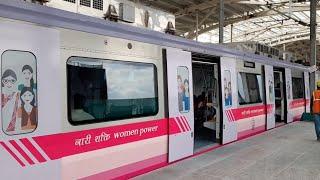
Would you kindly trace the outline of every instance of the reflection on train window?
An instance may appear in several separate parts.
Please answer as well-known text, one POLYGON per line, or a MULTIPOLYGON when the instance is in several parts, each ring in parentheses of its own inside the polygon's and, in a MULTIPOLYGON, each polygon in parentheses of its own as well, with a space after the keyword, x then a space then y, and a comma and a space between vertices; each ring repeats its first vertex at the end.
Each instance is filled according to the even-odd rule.
POLYGON ((127 62, 121 61, 96 59, 80 57, 70 57, 67 63, 68 87, 68 114, 70 123, 75 125, 80 124, 117 120, 135 117, 149 116, 157 114, 158 110, 157 74, 157 71, 155 65, 148 63, 127 62))
POLYGON ((2 53, 1 64, 1 71, 2 75, 1 80, 1 108, 2 129, 7 135, 11 135, 27 133, 33 132, 36 128, 38 123, 37 114, 38 114, 37 103, 37 81, 36 73, 37 75, 36 62, 36 57, 31 52, 17 51, 13 50, 9 50, 2 53))
POLYGON ((238 73, 237 81, 238 85, 238 94, 239 104, 242 105, 249 104, 258 103, 262 102, 261 96, 262 92, 262 85, 261 87, 262 82, 261 75, 249 73, 239 72, 241 73, 238 73))
POLYGON ((183 113, 189 112, 190 108, 190 101, 189 82, 189 72, 188 68, 183 66, 179 66, 177 69, 177 77, 178 99, 178 103, 179 111, 183 113))
POLYGON ((304 83, 303 78, 292 77, 292 83, 293 99, 305 98, 304 97, 304 83))

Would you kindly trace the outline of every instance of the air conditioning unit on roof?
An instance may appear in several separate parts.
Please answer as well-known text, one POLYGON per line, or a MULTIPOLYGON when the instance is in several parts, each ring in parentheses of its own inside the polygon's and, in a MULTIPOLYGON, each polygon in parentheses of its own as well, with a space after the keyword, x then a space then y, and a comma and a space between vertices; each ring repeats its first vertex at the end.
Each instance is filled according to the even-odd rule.
POLYGON ((120 3, 119 6, 119 15, 121 20, 126 22, 133 23, 135 22, 135 7, 132 5, 125 3, 120 3))

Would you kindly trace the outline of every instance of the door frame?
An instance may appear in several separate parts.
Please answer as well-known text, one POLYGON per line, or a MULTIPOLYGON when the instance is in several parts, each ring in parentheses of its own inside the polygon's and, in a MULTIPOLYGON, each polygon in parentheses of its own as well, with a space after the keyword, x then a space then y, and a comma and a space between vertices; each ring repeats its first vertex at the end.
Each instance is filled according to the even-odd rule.
POLYGON ((219 104, 218 102, 219 108, 219 112, 216 113, 219 113, 219 132, 219 139, 217 143, 221 145, 222 144, 223 132, 223 109, 222 104, 223 106, 222 99, 222 92, 219 85, 221 85, 221 68, 220 64, 221 58, 219 57, 215 57, 217 58, 216 60, 208 61, 203 60, 201 61, 194 61, 192 58, 192 64, 195 63, 206 63, 214 65, 217 65, 218 75, 217 80, 218 86, 219 92, 218 90, 217 98, 219 98, 219 104))
POLYGON ((288 115, 287 117, 288 112, 287 107, 287 100, 286 96, 287 98, 286 83, 286 79, 285 68, 277 67, 273 67, 273 70, 274 72, 277 71, 282 73, 282 83, 283 81, 282 89, 284 101, 284 107, 283 112, 284 110, 283 114, 284 112, 284 123, 286 124, 288 123, 287 119, 288 115))

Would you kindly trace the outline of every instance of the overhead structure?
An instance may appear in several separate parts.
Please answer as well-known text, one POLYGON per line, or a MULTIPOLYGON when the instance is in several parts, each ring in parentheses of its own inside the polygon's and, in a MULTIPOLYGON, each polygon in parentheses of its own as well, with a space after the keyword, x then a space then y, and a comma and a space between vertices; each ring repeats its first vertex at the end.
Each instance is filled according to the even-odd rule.
MULTIPOLYGON (((272 46, 279 47, 283 47, 284 44, 289 45, 293 43, 298 44, 309 40, 310 32, 310 0, 224 0, 224 28, 223 43, 236 42, 255 41, 272 46)), ((220 9, 219 5, 220 0, 159 0, 155 1, 145 0, 139 0, 140 3, 167 11, 176 15, 176 24, 177 34, 192 39, 197 39, 203 42, 218 43, 221 38, 219 35, 219 19, 220 9)), ((314 0, 315 4, 316 16, 320 17, 320 7, 318 0, 314 0)), ((303 57, 310 57, 310 52, 303 54, 303 57)), ((319 17, 317 22, 319 25, 319 17)), ((319 33, 318 29, 316 32, 319 33)))

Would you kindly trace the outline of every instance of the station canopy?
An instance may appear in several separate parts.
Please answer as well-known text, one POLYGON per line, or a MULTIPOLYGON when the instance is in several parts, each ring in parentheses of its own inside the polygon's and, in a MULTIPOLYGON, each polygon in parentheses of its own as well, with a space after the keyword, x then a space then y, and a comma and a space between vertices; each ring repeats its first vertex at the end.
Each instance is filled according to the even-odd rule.
MULTIPOLYGON (((286 46, 286 50, 292 51, 301 57, 308 56, 309 43, 310 33, 310 2, 305 0, 224 0, 224 43, 253 41, 258 42, 279 48, 286 46)), ((198 21, 198 40, 202 42, 214 43, 218 43, 219 35, 219 0, 140 0, 139 2, 174 14, 176 18, 176 26, 177 34, 184 37, 196 40, 196 25, 198 21)), ((320 6, 319 1, 317 4, 317 22, 319 25, 320 6)), ((319 29, 316 33, 319 34, 319 29)))

